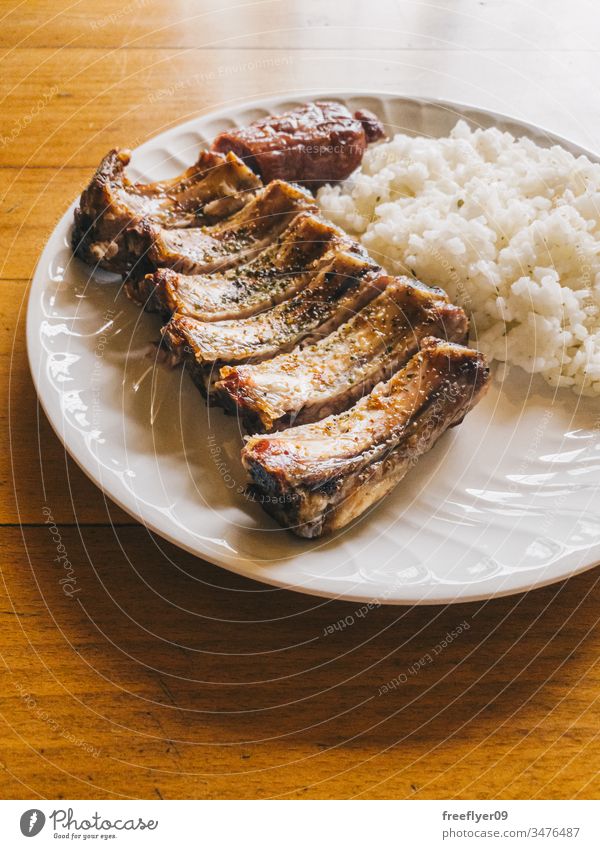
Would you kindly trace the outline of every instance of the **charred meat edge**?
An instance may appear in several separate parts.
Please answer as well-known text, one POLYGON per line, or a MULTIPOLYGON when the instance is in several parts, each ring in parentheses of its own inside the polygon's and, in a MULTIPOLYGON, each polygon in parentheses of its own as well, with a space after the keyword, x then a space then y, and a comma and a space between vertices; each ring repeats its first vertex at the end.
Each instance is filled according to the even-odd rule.
POLYGON ((227 410, 240 416, 249 432, 269 431, 311 422, 346 409, 381 381, 387 379, 416 352, 423 338, 434 335, 442 336, 449 341, 464 342, 468 331, 468 320, 463 310, 449 303, 446 294, 405 277, 391 278, 381 294, 328 336, 311 345, 276 357, 260 364, 223 367, 214 389, 214 399, 227 410))
POLYGON ((214 273, 247 262, 267 247, 288 225, 297 214, 307 210, 318 212, 313 198, 308 192, 300 187, 280 181, 275 181, 256 193, 252 198, 238 213, 214 225, 205 227, 164 229, 145 219, 125 232, 128 250, 138 259, 132 271, 132 279, 138 278, 160 267, 168 267, 186 274, 214 273))
POLYGON ((222 365, 244 362, 258 362, 289 350, 301 343, 307 343, 332 331, 379 293, 387 279, 376 264, 361 254, 357 255, 345 250, 332 251, 331 259, 310 281, 307 286, 292 298, 267 311, 246 319, 218 322, 202 322, 187 316, 174 315, 162 331, 164 344, 171 352, 172 361, 180 360, 189 364, 193 378, 201 389, 210 390, 222 365))
POLYGON ((256 121, 248 126, 223 132, 213 142, 212 149, 221 152, 233 151, 266 182, 277 178, 309 185, 313 190, 328 182, 336 182, 346 179, 360 164, 368 144, 384 137, 384 127, 375 115, 367 110, 361 110, 352 115, 344 105, 331 101, 318 101, 305 104, 278 116, 270 116, 256 121))
POLYGON ((100 266, 116 272, 124 272, 131 266, 132 257, 124 238, 124 231, 145 218, 166 228, 213 223, 240 210, 262 184, 259 178, 233 154, 223 155, 209 151, 202 151, 195 164, 176 178, 147 184, 130 182, 125 171, 131 157, 130 151, 114 149, 103 159, 89 184, 83 192, 74 214, 75 224, 72 240, 74 252, 87 263, 100 266))
POLYGON ((265 509, 285 527, 302 537, 312 538, 341 529, 386 495, 406 474, 419 456, 427 452, 447 428, 460 423, 481 397, 486 387, 489 374, 483 356, 474 350, 430 337, 407 365, 386 383, 381 384, 348 411, 315 424, 305 425, 272 435, 249 437, 242 453, 242 461, 250 477, 252 491, 265 509))
POLYGON ((144 306, 146 310, 159 312, 167 320, 174 312, 204 321, 216 321, 245 318, 274 306, 291 297, 305 285, 327 259, 327 253, 335 246, 351 245, 352 241, 343 231, 309 212, 301 212, 292 221, 274 243, 270 245, 249 262, 222 272, 202 275, 184 275, 169 269, 161 269, 138 280, 127 280, 126 293, 137 303, 144 306))

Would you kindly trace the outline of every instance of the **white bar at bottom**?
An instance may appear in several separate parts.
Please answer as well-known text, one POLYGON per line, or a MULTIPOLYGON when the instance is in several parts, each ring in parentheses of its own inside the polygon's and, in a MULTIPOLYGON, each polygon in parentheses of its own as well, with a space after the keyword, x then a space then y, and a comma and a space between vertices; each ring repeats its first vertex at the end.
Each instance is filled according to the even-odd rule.
POLYGON ((374 846, 422 848, 491 846, 517 849, 536 846, 586 848, 600 846, 598 822, 600 801, 309 801, 272 800, 258 801, 49 801, 0 801, 0 832, 2 847, 25 846, 100 845, 162 847, 206 847, 210 849, 318 849, 331 846, 346 849, 369 849, 374 846))

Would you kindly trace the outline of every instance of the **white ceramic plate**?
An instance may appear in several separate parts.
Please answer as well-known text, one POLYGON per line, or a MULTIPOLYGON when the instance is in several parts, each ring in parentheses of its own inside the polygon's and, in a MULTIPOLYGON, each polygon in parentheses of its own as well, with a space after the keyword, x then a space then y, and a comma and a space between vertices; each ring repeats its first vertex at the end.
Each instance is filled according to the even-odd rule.
MULTIPOLYGON (((158 338, 158 320, 130 303, 109 275, 95 274, 70 254, 72 207, 60 221, 43 253, 33 281, 28 310, 27 338, 31 369, 41 403, 53 427, 74 459, 101 489, 130 514, 159 535, 209 561, 262 582, 314 594, 377 603, 451 603, 511 593, 553 582, 594 565, 600 558, 598 405, 564 391, 556 392, 515 368, 501 384, 496 377, 488 394, 460 428, 446 434, 391 495, 341 535, 320 541, 303 541, 282 530, 243 494, 244 479, 239 460, 241 437, 235 420, 207 407, 185 373, 156 367, 147 355, 149 341, 158 338)), ((546 145, 559 142, 574 152, 598 157, 545 131, 493 113, 461 105, 385 95, 331 95, 351 108, 371 108, 388 124, 388 130, 435 136, 446 135, 460 116, 477 125, 498 126, 546 145)), ((195 159, 198 149, 224 128, 240 125, 315 97, 314 93, 299 98, 255 103, 197 118, 158 136, 135 150, 131 171, 135 178, 152 180, 174 176, 195 159)))

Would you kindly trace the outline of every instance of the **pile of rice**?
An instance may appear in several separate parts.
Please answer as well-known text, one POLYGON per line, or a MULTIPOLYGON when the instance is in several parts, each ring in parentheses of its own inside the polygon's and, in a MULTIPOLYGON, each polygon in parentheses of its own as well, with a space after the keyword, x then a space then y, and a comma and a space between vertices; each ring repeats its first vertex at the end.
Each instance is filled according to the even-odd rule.
POLYGON ((397 135, 393 140, 368 149, 361 168, 343 185, 321 189, 318 199, 325 214, 349 232, 356 234, 372 255, 390 272, 411 274, 428 284, 441 286, 470 313, 472 321, 472 341, 491 358, 541 374, 551 386, 569 387, 584 395, 600 395, 600 166, 556 146, 546 150, 526 139, 519 139, 495 129, 473 131, 461 120, 448 138, 434 139, 397 135))

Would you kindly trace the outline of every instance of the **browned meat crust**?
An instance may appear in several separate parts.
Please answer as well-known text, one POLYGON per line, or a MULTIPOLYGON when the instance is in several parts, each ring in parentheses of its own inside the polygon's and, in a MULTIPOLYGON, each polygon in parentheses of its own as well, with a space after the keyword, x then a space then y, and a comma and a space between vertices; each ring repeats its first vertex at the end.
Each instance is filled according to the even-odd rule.
POLYGON ((386 383, 382 383, 347 412, 275 434, 250 437, 242 451, 242 461, 249 474, 254 492, 266 510, 284 526, 300 536, 312 538, 338 530, 362 514, 394 488, 421 455, 428 451, 447 428, 459 423, 480 398, 488 382, 488 369, 482 355, 473 350, 429 337, 407 365, 386 383))
POLYGON ((168 267, 186 274, 203 274, 217 272, 249 261, 273 242, 300 212, 309 210, 317 212, 317 208, 311 195, 303 188, 278 180, 259 190, 239 212, 213 226, 165 229, 145 219, 126 230, 126 245, 132 255, 139 258, 133 270, 133 277, 140 277, 142 273, 161 267, 168 267))
POLYGON ((259 178, 233 154, 223 155, 210 150, 201 152, 196 163, 176 178, 148 184, 132 183, 124 171, 130 160, 130 151, 114 149, 102 160, 94 176, 82 194, 75 215, 75 229, 72 237, 73 249, 80 258, 92 265, 99 265, 112 271, 123 272, 130 268, 135 257, 124 238, 124 230, 144 219, 165 228, 180 228, 213 223, 241 209, 261 183, 259 178))
POLYGON ((199 386, 208 388, 218 377, 220 367, 229 363, 258 362, 332 331, 379 293, 386 279, 377 265, 361 253, 357 254, 342 250, 334 252, 330 260, 297 295, 265 312, 240 320, 213 322, 202 322, 187 316, 175 315, 163 330, 164 342, 172 352, 190 365, 192 375, 199 386))
POLYGON ((328 336, 312 344, 260 363, 223 368, 215 388, 215 399, 227 409, 239 415, 250 432, 268 431, 315 421, 348 408, 360 397, 369 392, 379 382, 387 379, 414 354, 425 337, 435 335, 454 342, 464 342, 469 323, 463 310, 449 303, 443 292, 423 286, 412 278, 390 278, 382 293, 328 336))
POLYGON ((297 293, 327 260, 327 254, 335 247, 350 246, 352 241, 344 232, 309 212, 301 212, 276 240, 253 259, 239 266, 210 274, 184 275, 168 269, 161 269, 138 280, 128 280, 126 285, 127 295, 150 311, 158 311, 166 318, 177 312, 206 322, 248 317, 276 305, 297 293))
POLYGON ((212 149, 221 153, 233 151, 267 183, 276 178, 303 183, 314 189, 328 182, 336 182, 347 178, 360 164, 368 144, 385 136, 383 126, 376 116, 365 110, 351 114, 345 106, 335 102, 319 101, 305 105, 279 116, 271 116, 257 121, 247 127, 221 133, 213 142, 212 149))

